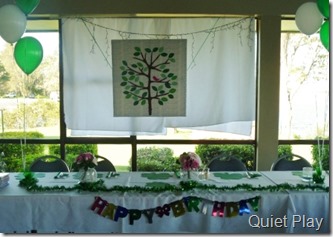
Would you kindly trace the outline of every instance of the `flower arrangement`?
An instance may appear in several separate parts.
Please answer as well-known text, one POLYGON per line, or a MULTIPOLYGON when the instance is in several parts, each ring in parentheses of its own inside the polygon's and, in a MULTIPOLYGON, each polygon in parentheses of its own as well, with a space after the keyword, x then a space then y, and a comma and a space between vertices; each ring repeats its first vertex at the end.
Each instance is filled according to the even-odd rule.
POLYGON ((85 152, 87 153, 82 153, 78 156, 76 157, 75 164, 78 169, 84 169, 86 172, 88 169, 89 168, 93 168, 97 166, 97 160, 95 156, 91 153, 89 152, 85 152))
POLYGON ((187 171, 188 178, 190 179, 190 171, 198 169, 201 165, 202 164, 200 156, 193 152, 185 152, 181 154, 179 158, 179 161, 183 170, 186 171, 187 171))

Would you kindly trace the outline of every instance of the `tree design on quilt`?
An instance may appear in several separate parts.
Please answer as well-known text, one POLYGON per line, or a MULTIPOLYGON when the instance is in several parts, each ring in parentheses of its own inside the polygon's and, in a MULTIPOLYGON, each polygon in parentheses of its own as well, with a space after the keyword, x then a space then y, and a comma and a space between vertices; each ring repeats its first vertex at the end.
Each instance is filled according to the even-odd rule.
POLYGON ((138 47, 134 47, 134 51, 132 61, 123 60, 120 67, 122 78, 120 86, 123 87, 123 93, 126 99, 133 100, 133 106, 146 106, 149 116, 152 116, 153 106, 153 101, 157 100, 158 105, 162 106, 166 103, 175 98, 176 87, 178 84, 177 79, 177 75, 170 70, 170 65, 176 62, 175 53, 171 52, 165 52, 163 47, 144 48, 138 47))

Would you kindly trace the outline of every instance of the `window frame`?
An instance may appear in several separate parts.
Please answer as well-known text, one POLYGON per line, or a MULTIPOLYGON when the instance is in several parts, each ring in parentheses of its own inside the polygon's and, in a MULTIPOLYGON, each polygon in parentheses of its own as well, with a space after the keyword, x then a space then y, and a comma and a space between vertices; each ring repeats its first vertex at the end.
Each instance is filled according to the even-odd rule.
MULTIPOLYGON (((217 144, 226 145, 253 145, 255 149, 255 157, 254 161, 256 170, 267 170, 268 164, 272 162, 275 158, 264 158, 265 154, 277 154, 277 149, 278 145, 298 144, 307 145, 317 145, 317 140, 279 140, 278 135, 274 131, 271 137, 272 139, 268 142, 269 147, 262 148, 267 143, 263 142, 263 139, 258 137, 262 130, 269 128, 266 122, 262 127, 258 120, 259 115, 258 106, 260 110, 260 100, 264 100, 258 88, 262 74, 258 69, 257 82, 256 107, 255 130, 254 139, 233 140, 205 139, 198 139, 194 140, 186 139, 140 139, 136 136, 122 137, 68 137, 64 116, 63 97, 63 62, 61 48, 62 48, 61 35, 61 26, 60 19, 58 19, 59 37, 59 79, 60 101, 60 135, 59 139, 26 139, 26 144, 60 144, 61 158, 65 160, 66 154, 65 149, 65 145, 70 144, 127 144, 131 145, 132 157, 132 162, 131 166, 133 171, 137 171, 137 145, 186 145, 191 144, 195 145, 204 144, 209 144, 213 145, 217 144), (265 159, 265 164, 261 166, 257 164, 265 159)), ((268 24, 266 23, 274 22, 275 26, 280 26, 283 18, 272 16, 265 16, 267 17, 257 18, 258 27, 257 28, 257 32, 259 36, 257 42, 258 46, 257 59, 258 62, 263 54, 259 48, 261 42, 265 40, 262 36, 261 27, 262 23, 268 24)), ((0 139, 1 143, 16 144, 20 144, 22 139, 0 139)), ((278 113, 278 106, 273 108, 274 111, 278 113)), ((325 140, 323 144, 329 144, 329 140, 325 140)), ((279 69, 279 65, 275 63, 274 67, 279 69)), ((280 42, 280 39, 274 39, 279 42, 280 42)), ((265 65, 265 62, 259 66, 265 65)), ((281 33, 281 28, 279 30, 281 33)))

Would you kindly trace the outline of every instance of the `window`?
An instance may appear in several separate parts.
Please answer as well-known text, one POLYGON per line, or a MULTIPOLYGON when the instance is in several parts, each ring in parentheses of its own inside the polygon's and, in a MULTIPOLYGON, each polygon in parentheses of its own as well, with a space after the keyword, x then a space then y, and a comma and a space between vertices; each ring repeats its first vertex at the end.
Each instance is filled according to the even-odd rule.
POLYGON ((1 157, 6 163, 6 171, 13 172, 27 170, 34 159, 39 156, 49 153, 49 143, 59 143, 60 133, 60 107, 59 100, 53 95, 59 93, 59 45, 58 20, 28 20, 26 31, 18 41, 12 45, 0 38, 0 113, 1 142, 0 147, 1 157), (25 54, 20 54, 28 49, 32 53, 38 54, 43 53, 43 58, 39 64, 29 67, 32 72, 27 70, 22 63, 25 59, 25 54), (15 45, 20 42, 24 47, 15 50, 15 45), (27 40, 27 37, 32 37, 27 40), (29 140, 33 142, 26 142, 29 140))
MULTIPOLYGON (((1 130, 2 134, 10 132, 17 132, 9 137, 25 139, 28 132, 34 131, 40 133, 36 138, 60 138, 60 126, 59 99, 55 95, 59 95, 59 33, 52 28, 52 31, 39 31, 37 22, 28 24, 27 30, 21 38, 32 37, 42 45, 42 49, 43 57, 41 62, 32 73, 28 75, 18 66, 17 61, 24 60, 23 55, 19 54, 14 55, 16 43, 13 46, 1 39, 0 44, 0 52, 1 56, 0 65, 1 74, 0 83, 1 83, 0 92, 1 130)), ((28 138, 34 138, 32 133, 28 138)), ((54 24, 54 20, 47 24, 54 24)), ((48 21, 42 21, 44 24, 48 21)), ((35 48, 31 50, 39 50, 35 48)), ((34 44, 34 41, 29 42, 34 44)))
MULTIPOLYGON (((253 169, 255 136, 255 121, 250 119, 250 129, 248 135, 241 135, 236 133, 216 131, 214 127, 206 128, 189 128, 181 127, 167 128, 164 134, 151 136, 145 135, 131 136, 127 135, 99 136, 86 136, 82 134, 77 134, 69 128, 60 127, 60 121, 64 121, 60 111, 61 82, 59 78, 59 42, 58 21, 48 20, 29 20, 27 32, 21 37, 31 36, 38 40, 42 45, 44 56, 41 63, 34 72, 27 76, 18 67, 12 59, 14 47, 0 40, 3 67, 2 72, 1 103, 2 139, 4 143, 0 150, 3 156, 8 163, 7 171, 17 171, 26 169, 37 156, 44 154, 53 154, 64 157, 70 168, 77 154, 88 150, 106 157, 112 161, 118 170, 126 171, 145 168, 136 159, 147 151, 153 151, 156 147, 159 156, 163 152, 174 159, 185 151, 196 151, 200 145, 206 150, 219 150, 221 144, 230 144, 250 146, 249 152, 251 169, 253 169), (60 143, 66 144, 62 149, 60 143)), ((209 33, 207 38, 204 34, 199 37, 193 36, 198 32, 180 32, 188 35, 188 39, 194 41, 189 45, 196 48, 189 48, 192 60, 192 64, 197 62, 193 58, 197 50, 201 50, 203 44, 208 50, 206 54, 210 54, 209 50, 219 47, 217 40, 219 31, 227 31, 231 24, 217 18, 212 20, 216 28, 207 28, 209 33)), ((252 53, 256 52, 255 45, 256 40, 248 35, 244 38, 239 38, 243 47, 251 47, 252 53)), ((231 123, 231 130, 236 131, 243 128, 231 123)), ((235 25, 237 36, 245 28, 235 25)), ((255 95, 252 99, 254 108, 255 95)), ((255 75, 255 65, 252 69, 255 75)), ((199 17, 194 20, 200 22, 199 17)))
MULTIPOLYGON (((171 148, 174 157, 178 157, 183 151, 194 151, 198 144, 202 143, 211 144, 254 144, 255 96, 256 43, 255 34, 249 24, 254 27, 253 19, 247 18, 242 27, 238 24, 245 19, 211 18, 203 19, 199 18, 191 19, 98 19, 63 19, 64 71, 64 101, 68 136, 72 138, 82 137, 88 139, 93 136, 103 139, 112 138, 116 139, 120 135, 125 138, 132 134, 130 142, 137 147, 138 160, 145 149, 156 149, 171 148), (146 130, 128 130, 141 122, 127 117, 114 117, 112 113, 112 101, 112 68, 111 39, 154 39, 160 37, 159 33, 165 34, 164 38, 182 38, 187 39, 187 60, 188 100, 198 102, 189 106, 188 113, 193 114, 194 123, 187 117, 188 124, 159 120, 163 125, 168 123, 173 125, 164 127, 164 132, 147 134, 142 134, 146 130), (246 120, 228 124, 229 128, 234 131, 241 130, 249 124, 248 135, 242 135, 217 129, 220 124, 203 124, 207 126, 197 126, 199 118, 207 120, 221 114, 226 117, 231 116, 235 111, 240 114, 251 111, 246 120), (208 90, 207 84, 211 84, 214 79, 214 90, 208 90), (243 107, 236 103, 237 100, 243 100, 243 107), (204 91, 208 92, 208 96, 203 94, 204 91), (243 57, 245 49, 248 53, 243 57), (169 30, 165 33, 162 28, 169 30), (200 68, 203 64, 207 68, 200 68), (128 121, 129 126, 123 122, 128 121), (211 99, 207 100, 210 95, 211 99)), ((149 121, 142 125, 151 128, 160 125, 149 121)), ((251 154, 254 160, 254 148, 251 154)))
POLYGON ((279 140, 288 140, 287 144, 294 144, 292 147, 292 152, 303 156, 313 163, 312 156, 313 145, 322 144, 323 139, 329 139, 329 53, 321 43, 319 33, 308 36, 298 31, 293 20, 284 20, 282 26, 288 25, 289 28, 282 29, 281 38, 281 61, 280 84, 280 101, 279 140), (298 144, 302 142, 305 143, 305 139, 312 145, 298 144), (290 27, 294 28, 297 31, 292 31, 290 27))

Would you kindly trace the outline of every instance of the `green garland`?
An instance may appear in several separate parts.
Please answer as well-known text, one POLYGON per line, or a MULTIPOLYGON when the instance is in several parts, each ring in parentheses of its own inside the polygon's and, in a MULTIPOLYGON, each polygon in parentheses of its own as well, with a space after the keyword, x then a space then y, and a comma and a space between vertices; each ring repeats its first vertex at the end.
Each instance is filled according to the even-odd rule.
POLYGON ((329 187, 325 187, 322 185, 308 185, 301 184, 293 185, 287 183, 276 185, 261 186, 255 187, 249 184, 239 184, 233 187, 225 186, 218 187, 213 185, 202 184, 192 180, 188 181, 180 181, 179 185, 169 185, 162 187, 149 187, 131 186, 133 187, 119 186, 119 185, 108 188, 104 185, 104 181, 101 179, 93 183, 81 183, 77 184, 72 187, 58 186, 43 186, 37 185, 38 179, 34 177, 33 173, 25 173, 23 179, 19 183, 20 186, 26 188, 27 191, 34 192, 46 192, 51 191, 56 192, 73 191, 106 192, 140 192, 138 193, 147 192, 154 192, 156 193, 169 191, 174 192, 178 192, 189 191, 195 189, 205 190, 228 191, 264 191, 277 192, 290 190, 295 191, 305 190, 320 191, 329 192, 329 187))

